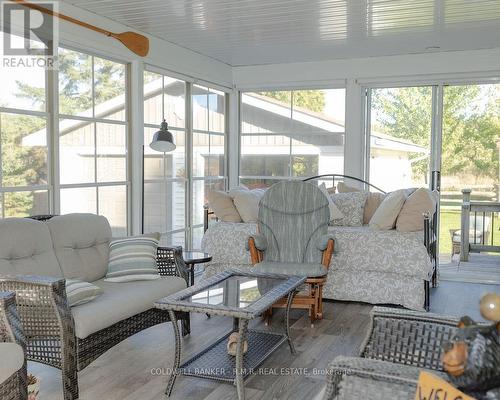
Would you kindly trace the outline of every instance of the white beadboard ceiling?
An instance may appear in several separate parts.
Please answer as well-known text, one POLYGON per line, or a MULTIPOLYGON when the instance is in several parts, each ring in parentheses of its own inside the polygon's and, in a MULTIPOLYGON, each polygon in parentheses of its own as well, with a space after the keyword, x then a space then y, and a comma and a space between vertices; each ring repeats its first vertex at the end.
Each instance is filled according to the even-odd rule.
POLYGON ((133 29, 144 32, 234 66, 309 61, 443 51, 482 49, 500 46, 500 0, 140 0, 63 0, 68 3, 124 24, 133 29))

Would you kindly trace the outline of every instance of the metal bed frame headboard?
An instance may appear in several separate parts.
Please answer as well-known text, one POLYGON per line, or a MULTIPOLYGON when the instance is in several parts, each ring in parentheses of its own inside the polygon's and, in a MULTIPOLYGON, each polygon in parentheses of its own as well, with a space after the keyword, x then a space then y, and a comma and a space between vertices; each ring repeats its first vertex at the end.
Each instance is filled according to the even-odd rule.
POLYGON ((380 192, 384 194, 386 194, 386 192, 380 188, 366 181, 359 178, 347 175, 339 174, 323 174, 303 179, 303 181, 319 180, 318 179, 326 180, 327 178, 331 178, 333 186, 335 186, 335 182, 336 178, 345 178, 353 180, 362 183, 367 186, 375 189, 380 192))

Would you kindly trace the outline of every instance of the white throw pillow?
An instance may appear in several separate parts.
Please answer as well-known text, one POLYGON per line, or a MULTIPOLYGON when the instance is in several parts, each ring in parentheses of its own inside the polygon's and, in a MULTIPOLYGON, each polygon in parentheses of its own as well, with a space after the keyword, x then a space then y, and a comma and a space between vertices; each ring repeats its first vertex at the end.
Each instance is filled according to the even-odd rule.
POLYGON ((396 221, 406 199, 405 189, 390 192, 384 199, 373 215, 370 221, 369 226, 374 229, 381 230, 389 230, 394 229, 396 221))
POLYGON ((240 190, 232 192, 234 196, 233 198, 234 204, 244 223, 253 222, 257 222, 259 206, 260 199, 262 198, 265 192, 263 189, 255 189, 253 190, 240 190))
POLYGON ((321 190, 328 200, 329 204, 330 217, 330 221, 338 219, 342 219, 344 216, 337 206, 336 206, 331 197, 330 194, 327 189, 325 183, 321 183, 319 186, 320 191, 321 190))
POLYGON ((219 219, 225 222, 243 222, 233 202, 233 198, 227 193, 222 191, 209 191, 207 196, 207 200, 210 208, 215 214, 219 219))

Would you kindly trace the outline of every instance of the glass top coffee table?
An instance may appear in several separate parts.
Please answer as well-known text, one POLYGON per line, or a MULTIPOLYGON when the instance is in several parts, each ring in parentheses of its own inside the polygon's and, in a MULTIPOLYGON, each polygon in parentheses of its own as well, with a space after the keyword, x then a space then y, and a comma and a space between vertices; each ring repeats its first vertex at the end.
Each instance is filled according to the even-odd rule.
POLYGON ((291 352, 295 353, 289 330, 289 315, 291 303, 297 288, 305 282, 305 277, 252 272, 236 270, 229 270, 208 278, 193 286, 157 301, 154 307, 164 310, 168 310, 174 331, 176 344, 175 351, 174 364, 165 393, 170 397, 177 375, 187 375, 235 383, 237 388, 238 399, 243 400, 245 396, 243 380, 283 343, 288 342, 291 352), (181 364, 181 338, 175 314, 176 311, 205 313, 206 314, 233 317, 233 329, 197 354, 181 364), (288 298, 285 314, 285 328, 283 333, 248 329, 249 321, 260 316, 276 302, 284 297, 288 298), (234 332, 238 332, 238 339, 236 345, 236 356, 228 355, 227 348, 228 337, 234 332), (244 340, 248 340, 248 351, 244 353, 244 340))

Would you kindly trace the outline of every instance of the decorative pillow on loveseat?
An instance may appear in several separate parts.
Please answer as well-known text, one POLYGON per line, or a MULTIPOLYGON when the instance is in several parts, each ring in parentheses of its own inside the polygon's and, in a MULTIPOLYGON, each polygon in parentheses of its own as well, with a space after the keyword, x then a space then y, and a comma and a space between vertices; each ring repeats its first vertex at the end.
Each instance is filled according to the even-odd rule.
POLYGON ((160 236, 158 232, 153 234, 149 234, 112 240, 110 246, 108 270, 104 281, 115 282, 127 282, 141 280, 152 280, 162 278, 159 274, 156 259, 158 245, 160 236))
POLYGON ((66 293, 69 306, 71 307, 87 303, 91 301, 97 297, 102 294, 103 290, 99 287, 88 282, 76 279, 66 279, 66 293))
POLYGON ((331 195, 331 197, 334 203, 343 215, 343 218, 331 220, 331 225, 338 226, 363 226, 363 212, 368 193, 366 192, 351 192, 349 193, 339 193, 331 195))

